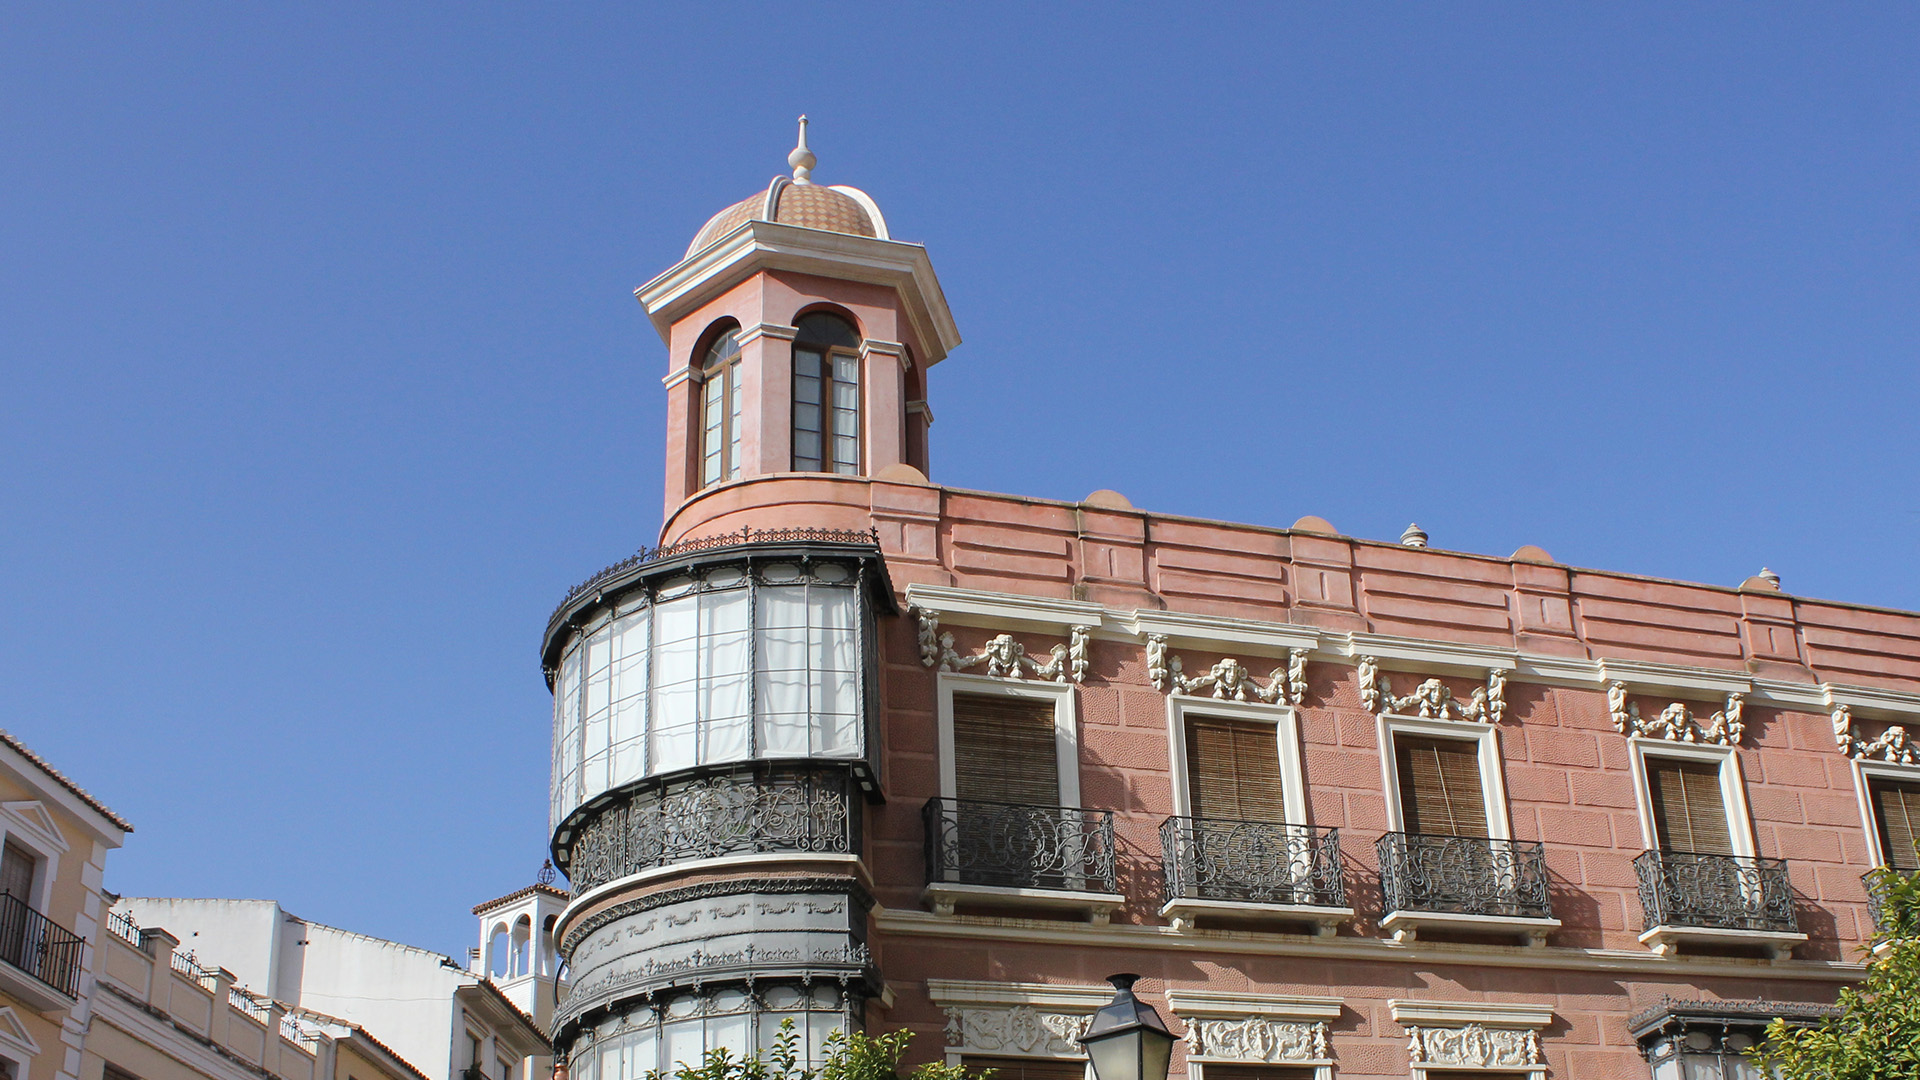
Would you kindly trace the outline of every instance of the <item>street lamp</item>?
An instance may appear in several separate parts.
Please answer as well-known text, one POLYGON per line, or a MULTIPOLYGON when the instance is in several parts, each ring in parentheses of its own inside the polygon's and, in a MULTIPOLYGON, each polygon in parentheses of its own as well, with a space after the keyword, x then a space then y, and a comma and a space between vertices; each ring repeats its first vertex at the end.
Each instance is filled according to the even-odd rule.
POLYGON ((1116 974, 1107 978, 1116 990, 1114 1000, 1095 1013, 1084 1036, 1079 1040, 1087 1052, 1097 1080, 1167 1080, 1174 1037, 1155 1009, 1135 998, 1132 987, 1140 977, 1136 974, 1116 974))

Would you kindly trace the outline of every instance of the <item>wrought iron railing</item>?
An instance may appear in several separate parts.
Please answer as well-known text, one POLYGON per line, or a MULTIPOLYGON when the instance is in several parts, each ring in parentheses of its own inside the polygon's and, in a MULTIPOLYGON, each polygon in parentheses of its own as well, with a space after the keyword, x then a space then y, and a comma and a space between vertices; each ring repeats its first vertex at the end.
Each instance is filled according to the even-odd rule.
POLYGON ((171 965, 172 969, 199 983, 202 987, 210 991, 214 988, 216 980, 216 972, 200 964, 192 951, 182 952, 176 951, 171 956, 171 965))
POLYGON ((1303 906, 1345 907, 1343 865, 1337 829, 1275 823, 1176 816, 1165 820, 1160 829, 1165 900, 1198 899, 1303 906))
POLYGON ((141 946, 144 941, 142 930, 129 912, 113 911, 108 914, 107 927, 111 933, 132 945, 141 946))
POLYGON ((569 590, 550 617, 550 623, 576 599, 594 590, 604 583, 639 566, 690 552, 749 544, 794 543, 822 543, 878 546, 878 530, 841 530, 813 527, 762 529, 744 527, 738 531, 688 538, 657 548, 649 549, 644 547, 628 558, 605 567, 569 590))
POLYGON ((1920 930, 1920 900, 1908 891, 1920 876, 1920 871, 1880 866, 1861 876, 1869 898, 1875 930, 1878 935, 1908 936, 1920 930))
POLYGON ((1550 918, 1549 881, 1544 858, 1544 845, 1538 842, 1408 833, 1386 833, 1376 844, 1385 913, 1422 912, 1496 916, 1510 918, 1550 918))
POLYGON ((77 997, 84 942, 79 936, 53 922, 22 899, 9 893, 0 893, 0 959, 25 972, 69 997, 77 997))
POLYGON ((1649 850, 1634 859, 1645 929, 1660 926, 1794 932, 1796 924, 1786 861, 1775 859, 1649 850))
POLYGON ((758 765, 666 782, 641 789, 585 821, 567 846, 563 862, 575 893, 651 868, 699 859, 762 853, 854 853, 860 840, 860 802, 849 766, 839 765, 758 765))
POLYGON ((1063 807, 933 798, 923 808, 928 882, 1112 893, 1116 888, 1113 814, 1109 811, 1063 807))

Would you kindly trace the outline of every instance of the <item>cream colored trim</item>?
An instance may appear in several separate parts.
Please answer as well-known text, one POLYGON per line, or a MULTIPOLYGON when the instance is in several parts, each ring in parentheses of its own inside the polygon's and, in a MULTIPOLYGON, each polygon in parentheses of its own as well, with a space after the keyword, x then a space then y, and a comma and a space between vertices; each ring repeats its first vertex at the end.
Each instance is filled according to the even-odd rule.
POLYGON ((1492 839, 1510 840, 1512 835, 1497 726, 1464 720, 1426 719, 1384 713, 1378 719, 1378 741, 1381 748, 1381 765, 1391 831, 1406 832, 1403 808, 1398 785, 1395 734, 1406 734, 1476 743, 1489 835, 1492 839))
POLYGON ((1107 611, 1099 604, 1052 598, 1032 597, 912 583, 906 589, 909 606, 930 612, 938 612, 942 625, 965 625, 979 627, 1056 631, 1077 626, 1101 627, 1107 611))
POLYGON ((53 854, 65 854, 71 845, 43 803, 36 800, 23 800, 0 803, 0 810, 22 831, 36 839, 43 849, 53 854))
POLYGON ((1553 1023, 1553 1005, 1404 999, 1389 999, 1387 1003, 1394 1022, 1402 1024, 1453 1025, 1476 1023, 1486 1026, 1542 1029, 1553 1023))
POLYGON ((938 916, 951 917, 960 903, 989 907, 1046 908, 1084 911, 1091 925, 1107 925, 1113 910, 1125 905, 1126 898, 1123 894, 1059 889, 1010 887, 942 882, 935 882, 923 886, 922 897, 938 916))
POLYGON ((1627 683, 1636 692, 1655 690, 1709 695, 1719 697, 1731 693, 1751 694, 1754 688, 1752 677, 1739 673, 1661 663, 1603 658, 1597 661, 1599 680, 1603 685, 1618 681, 1627 683))
POLYGON ((1227 1016, 1256 1015, 1280 1019, 1333 1021, 1340 1017, 1345 999, 1338 997, 1265 994, 1188 989, 1167 989, 1166 996, 1168 1005, 1178 1016, 1227 1016))
POLYGON ((939 671, 937 692, 940 793, 943 798, 957 798, 953 705, 953 693, 985 694, 1051 700, 1054 705, 1057 765, 1061 803, 1063 807, 1079 807, 1080 793, 1077 711, 1073 685, 1033 680, 1014 680, 939 671))
POLYGON ((663 386, 669 390, 689 381, 699 384, 704 383, 704 374, 696 368, 689 366, 672 373, 662 379, 663 386))
POLYGON ((555 942, 563 939, 572 921, 585 909, 613 895, 656 882, 706 870, 786 863, 824 863, 847 867, 868 890, 874 886, 871 876, 859 854, 775 852, 724 856, 685 861, 647 870, 610 881, 573 897, 558 916, 552 935, 555 942))
POLYGON ((844 185, 831 185, 829 189, 842 193, 860 204, 867 213, 877 233, 879 239, 886 240, 891 239, 890 232, 884 217, 876 202, 864 190, 844 185))
MULTIPOLYGON (((1288 1066, 1306 1067, 1313 1069, 1313 1080, 1334 1080, 1334 1070, 1331 1062, 1304 1061, 1305 1062, 1286 1062, 1288 1066)), ((1188 1080, 1207 1080, 1206 1070, 1209 1060, 1195 1057, 1190 1055, 1188 1059, 1188 1080)), ((1237 1063, 1217 1059, 1214 1063, 1230 1065, 1237 1063)))
POLYGON ((1441 912, 1395 911, 1386 914, 1379 923, 1381 929, 1391 935, 1395 944, 1402 945, 1412 943, 1420 927, 1432 927, 1471 933, 1511 933, 1524 935, 1529 945, 1535 948, 1544 948, 1549 934, 1563 925, 1559 919, 1518 917, 1441 912))
POLYGON ((0 1048, 26 1054, 26 1058, 15 1063, 23 1067, 19 1075, 24 1078, 25 1068, 40 1051, 40 1046, 20 1020, 14 1008, 10 1006, 0 1006, 0 1048))
POLYGON ((1848 706, 1853 713, 1879 719, 1905 720, 1911 724, 1920 714, 1920 693, 1913 693, 1842 684, 1823 684, 1818 685, 1824 693, 1826 706, 1830 709, 1843 705, 1848 706))
POLYGON ((925 400, 914 399, 906 401, 906 410, 909 415, 917 414, 924 415, 926 424, 931 425, 934 421, 933 412, 925 400))
POLYGON ((740 329, 736 334, 736 340, 742 347, 762 337, 791 342, 797 336, 797 327, 775 323, 760 323, 740 329))
POLYGON ((1658 845, 1646 767, 1647 757, 1711 762, 1718 765, 1723 802, 1734 852, 1737 856, 1752 857, 1758 855, 1737 748, 1712 744, 1689 744, 1635 736, 1628 739, 1631 764, 1645 850, 1656 850, 1658 845))
POLYGON ((1518 665, 1518 653, 1510 648, 1448 642, 1438 642, 1353 631, 1345 635, 1342 650, 1349 657, 1373 656, 1381 662, 1381 667, 1396 670, 1437 669, 1449 674, 1466 674, 1484 678, 1489 670, 1514 670, 1518 665))
POLYGON ((1096 1009, 1111 1002, 1114 995, 1113 988, 1105 986, 939 979, 929 978, 925 981, 929 998, 937 1005, 968 1004, 1020 1004, 1064 1009, 1081 1008, 1096 1009))
POLYGON ((1193 816, 1185 735, 1186 721, 1189 716, 1212 717, 1268 724, 1274 726, 1277 767, 1282 786, 1284 810, 1288 824, 1303 826, 1310 825, 1296 708, 1288 705, 1237 702, 1170 694, 1167 698, 1168 729, 1171 758, 1174 813, 1178 816, 1193 816))
POLYGON ((1325 959, 1357 963, 1399 963, 1427 969, 1440 965, 1506 969, 1586 971, 1654 975, 1663 979, 1720 977, 1844 983, 1862 980, 1866 965, 1847 961, 1789 960, 1773 963, 1751 959, 1692 956, 1664 959, 1640 950, 1586 949, 1552 946, 1539 950, 1502 946, 1420 942, 1402 947, 1381 939, 1354 937, 1326 938, 1205 929, 1178 932, 1168 927, 1127 924, 1094 927, 1087 924, 968 916, 942 918, 918 910, 875 907, 876 930, 906 936, 1061 947, 1077 951, 1102 948, 1135 948, 1159 952, 1275 956, 1325 959))
POLYGON ((1849 763, 1865 833, 1869 860, 1876 867, 1888 865, 1888 857, 1882 846, 1877 817, 1877 810, 1873 805, 1869 784, 1870 779, 1880 779, 1911 784, 1920 784, 1920 766, 1907 766, 1852 758, 1849 763))
POLYGON ((1165 902, 1157 913, 1169 921, 1174 930, 1183 932, 1195 928, 1198 917, 1205 916, 1226 922, 1244 922, 1255 919, 1265 922, 1301 922, 1313 924, 1315 935, 1327 937, 1335 936, 1341 924, 1353 918, 1354 908, 1280 904, 1243 901, 1175 898, 1165 902))
POLYGON ((1672 957, 1679 943, 1691 941, 1719 945, 1762 945, 1771 960, 1778 960, 1790 956, 1793 947, 1808 940, 1808 934, 1770 931, 1670 926, 1664 924, 1648 929, 1638 938, 1659 956, 1672 957))
POLYGON ((859 351, 859 356, 862 363, 869 363, 871 357, 876 355, 891 357, 899 363, 903 371, 910 371, 912 367, 906 346, 902 343, 875 339, 863 339, 859 351))
POLYGON ((1170 645, 1218 651, 1232 651, 1218 647, 1222 645, 1242 646, 1248 652, 1284 656, 1294 649, 1315 649, 1321 646, 1322 632, 1309 627, 1154 610, 1136 610, 1120 616, 1113 621, 1135 635, 1159 634, 1166 637, 1170 645))

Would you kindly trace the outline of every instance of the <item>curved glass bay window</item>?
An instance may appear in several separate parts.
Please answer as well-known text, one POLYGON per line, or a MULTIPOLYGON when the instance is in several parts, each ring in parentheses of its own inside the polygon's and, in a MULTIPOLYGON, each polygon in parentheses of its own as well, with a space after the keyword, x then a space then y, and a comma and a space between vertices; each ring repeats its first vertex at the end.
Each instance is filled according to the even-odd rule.
POLYGON ((819 1065, 828 1033, 855 1026, 859 996, 824 981, 807 986, 773 984, 754 991, 733 987, 661 997, 583 1030, 572 1046, 569 1080, 642 1080, 655 1072, 669 1076, 681 1065, 699 1065, 707 1052, 724 1048, 735 1061, 752 1054, 771 1052, 784 1021, 792 1020, 796 1055, 801 1063, 819 1065))
POLYGON ((743 398, 739 344, 736 330, 730 329, 719 335, 709 347, 702 362, 701 449, 701 487, 709 486, 725 479, 738 479, 741 474, 741 419, 743 398))
POLYGON ((600 793, 643 779, 702 767, 769 759, 860 760, 867 754, 863 700, 866 605, 858 562, 803 559, 744 562, 738 559, 672 572, 624 593, 588 617, 563 643, 554 677, 553 825, 600 793))
POLYGON ((860 338, 846 320, 828 313, 816 313, 799 318, 793 348, 793 377, 792 468, 796 471, 823 471, 857 476, 860 462, 859 357, 860 338))

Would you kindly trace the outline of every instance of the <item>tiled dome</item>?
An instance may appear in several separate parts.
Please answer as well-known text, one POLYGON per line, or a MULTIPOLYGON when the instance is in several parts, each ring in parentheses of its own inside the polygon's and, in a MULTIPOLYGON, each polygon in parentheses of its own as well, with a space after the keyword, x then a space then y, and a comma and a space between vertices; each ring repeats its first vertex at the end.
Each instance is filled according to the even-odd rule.
POLYGON ((845 186, 824 186, 798 182, 786 177, 777 177, 766 189, 723 210, 708 221, 695 237, 687 252, 689 256, 719 239, 748 220, 764 220, 801 227, 868 237, 889 238, 884 220, 871 198, 857 189, 845 186))

